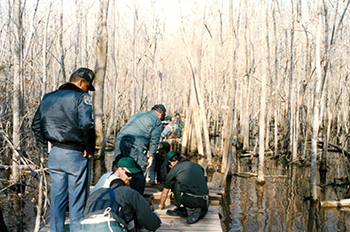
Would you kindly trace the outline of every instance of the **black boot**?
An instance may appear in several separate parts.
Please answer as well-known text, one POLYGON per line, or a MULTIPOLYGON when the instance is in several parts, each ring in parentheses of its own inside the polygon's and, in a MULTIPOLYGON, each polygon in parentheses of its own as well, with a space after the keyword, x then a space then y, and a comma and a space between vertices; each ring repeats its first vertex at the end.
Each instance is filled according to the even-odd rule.
POLYGON ((186 222, 188 224, 192 224, 198 221, 203 218, 206 214, 208 210, 209 209, 195 208, 193 214, 191 214, 191 215, 187 217, 186 222))
POLYGON ((170 216, 171 216, 187 217, 188 216, 186 208, 182 206, 183 207, 179 206, 181 207, 178 207, 173 210, 167 210, 166 214, 170 216))

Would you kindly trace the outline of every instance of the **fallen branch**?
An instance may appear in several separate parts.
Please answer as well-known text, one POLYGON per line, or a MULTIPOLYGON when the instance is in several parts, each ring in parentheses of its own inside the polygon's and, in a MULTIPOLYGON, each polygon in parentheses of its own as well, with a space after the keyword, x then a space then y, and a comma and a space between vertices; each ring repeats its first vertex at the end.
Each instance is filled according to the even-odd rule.
POLYGON ((330 207, 328 208, 335 207, 350 207, 350 199, 341 199, 341 200, 325 201, 321 201, 321 207, 325 208, 330 207))

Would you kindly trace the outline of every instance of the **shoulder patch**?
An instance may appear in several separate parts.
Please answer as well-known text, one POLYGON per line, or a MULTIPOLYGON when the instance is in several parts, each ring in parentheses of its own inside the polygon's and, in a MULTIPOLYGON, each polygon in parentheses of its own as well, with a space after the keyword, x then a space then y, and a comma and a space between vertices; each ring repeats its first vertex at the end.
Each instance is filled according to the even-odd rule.
POLYGON ((90 95, 84 95, 84 104, 88 105, 92 105, 92 100, 90 95))

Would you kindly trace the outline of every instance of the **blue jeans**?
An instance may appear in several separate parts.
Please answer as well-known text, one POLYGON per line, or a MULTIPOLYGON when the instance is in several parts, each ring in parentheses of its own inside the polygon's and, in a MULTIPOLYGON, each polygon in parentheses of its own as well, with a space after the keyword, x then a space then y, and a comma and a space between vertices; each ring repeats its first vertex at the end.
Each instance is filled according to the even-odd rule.
POLYGON ((64 227, 65 217, 68 200, 69 198, 69 207, 70 229, 71 232, 77 232, 80 228, 80 223, 83 218, 84 207, 87 199, 90 185, 90 181, 91 163, 89 159, 83 156, 83 152, 79 151, 69 150, 56 147, 53 147, 49 156, 48 166, 52 182, 51 189, 50 228, 50 232, 64 232, 64 227))

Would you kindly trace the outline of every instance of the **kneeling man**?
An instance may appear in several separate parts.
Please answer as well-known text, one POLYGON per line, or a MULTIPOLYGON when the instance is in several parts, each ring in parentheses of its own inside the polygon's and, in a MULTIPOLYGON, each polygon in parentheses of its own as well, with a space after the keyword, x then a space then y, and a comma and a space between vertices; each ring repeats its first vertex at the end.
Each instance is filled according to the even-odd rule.
POLYGON ((180 154, 172 151, 165 156, 165 164, 171 168, 167 175, 164 185, 164 188, 161 195, 161 200, 159 208, 164 209, 166 201, 170 188, 174 194, 174 205, 176 206, 175 210, 168 210, 166 215, 174 216, 187 217, 186 222, 188 224, 192 224, 198 221, 204 217, 208 210, 209 204, 210 206, 209 192, 204 174, 204 170, 199 164, 192 162, 179 162, 180 158, 180 154), (192 215, 188 215, 186 207, 195 209, 192 215))
POLYGON ((137 168, 135 160, 129 157, 123 157, 113 168, 114 172, 104 174, 91 192, 86 205, 84 213, 84 219, 81 223, 81 227, 80 232, 95 232, 126 231, 124 230, 135 232, 140 228, 146 228, 147 230, 154 231, 160 227, 161 221, 156 213, 152 211, 149 204, 140 193, 135 190, 124 186, 138 173, 142 171, 137 168))

